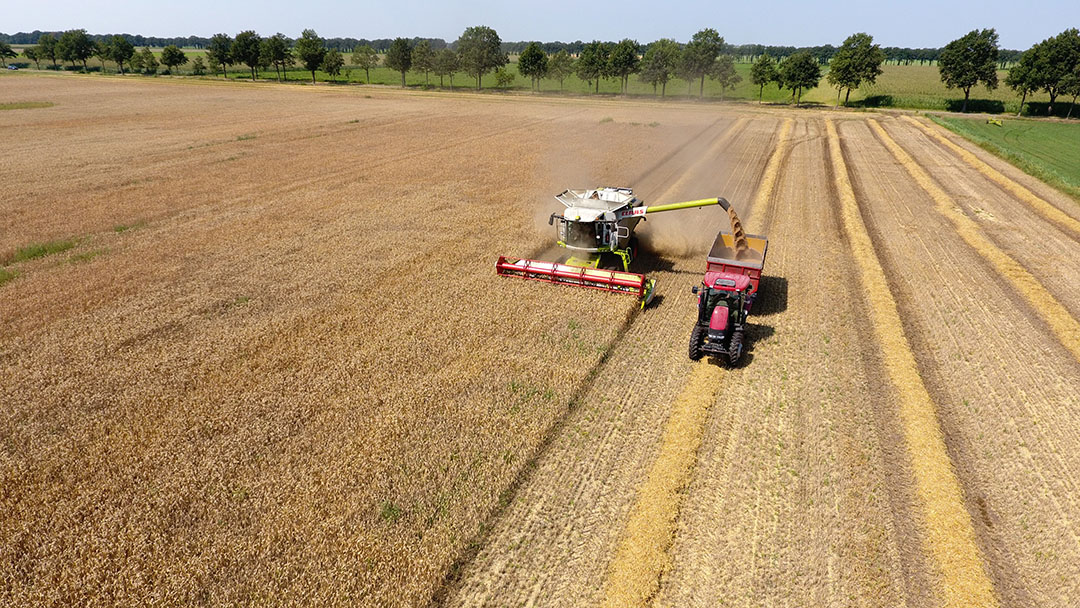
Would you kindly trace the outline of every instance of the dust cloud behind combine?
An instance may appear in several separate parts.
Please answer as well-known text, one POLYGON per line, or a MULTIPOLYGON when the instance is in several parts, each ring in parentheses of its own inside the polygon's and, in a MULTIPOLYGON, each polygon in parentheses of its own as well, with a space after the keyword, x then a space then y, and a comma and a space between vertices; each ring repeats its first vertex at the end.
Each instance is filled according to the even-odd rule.
MULTIPOLYGON (((727 212, 718 206, 674 211, 649 216, 638 227, 636 232, 643 249, 662 257, 668 256, 682 258, 705 255, 719 231, 731 231, 731 225, 727 212)), ((646 206, 702 198, 725 197, 724 193, 710 191, 710 184, 716 183, 716 174, 727 172, 728 162, 722 153, 714 157, 703 157, 702 162, 707 163, 703 170, 687 175, 677 183, 675 187, 656 191, 638 193, 639 197, 651 195, 651 199, 645 198, 646 206)), ((740 201, 729 201, 738 211, 740 201)))

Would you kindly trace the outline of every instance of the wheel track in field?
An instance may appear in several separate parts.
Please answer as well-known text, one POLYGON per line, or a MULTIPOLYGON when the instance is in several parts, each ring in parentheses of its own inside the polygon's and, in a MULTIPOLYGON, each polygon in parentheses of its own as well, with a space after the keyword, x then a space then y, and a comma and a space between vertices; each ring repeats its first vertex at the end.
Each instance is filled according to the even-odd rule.
POLYGON ((860 268, 860 280, 868 294, 875 331, 890 380, 900 405, 900 420, 915 476, 915 483, 925 527, 924 546, 942 580, 938 590, 943 603, 950 606, 998 606, 998 598, 987 574, 983 555, 976 541, 974 529, 937 420, 937 408, 922 380, 893 295, 871 238, 862 218, 862 209, 849 181, 849 174, 834 123, 827 122, 832 160, 842 203, 845 228, 860 268))
MULTIPOLYGON (((641 327, 639 331, 649 333, 649 328, 656 325, 657 317, 651 314, 641 315, 634 314, 626 320, 601 362, 589 373, 590 378, 583 383, 570 400, 572 406, 556 421, 537 450, 520 472, 507 494, 519 502, 523 500, 520 496, 530 475, 544 456, 552 449, 552 445, 567 432, 571 416, 591 389, 596 377, 606 365, 610 354, 619 350, 634 327, 641 327)), ((451 602, 448 594, 452 588, 460 584, 459 576, 463 568, 477 557, 476 551, 481 545, 492 541, 481 538, 473 542, 474 549, 458 560, 440 590, 434 595, 433 604, 437 605, 451 602)), ((729 131, 724 130, 707 137, 719 121, 714 121, 710 125, 665 156, 664 160, 644 172, 639 179, 645 179, 663 168, 665 164, 685 153, 700 140, 708 139, 710 145, 729 131)), ((491 530, 503 516, 507 505, 492 514, 486 527, 491 530)), ((632 386, 628 386, 621 394, 618 403, 622 408, 632 396, 632 386)), ((592 525, 578 517, 566 523, 571 527, 586 527, 592 525)), ((660 344, 652 343, 649 348, 647 360, 657 357, 660 344)), ((609 424, 602 427, 607 429, 606 439, 610 439, 617 429, 617 425, 609 424)), ((572 485, 575 478, 572 474, 569 479, 560 476, 559 485, 572 485)), ((529 515, 529 521, 536 522, 539 514, 535 511, 540 507, 535 506, 529 515)), ((530 255, 535 256, 541 253, 552 253, 551 247, 543 247, 530 255)), ((542 494, 537 499, 527 500, 525 504, 542 505, 542 494)), ((567 550, 571 550, 570 541, 561 536, 567 550)), ((597 458, 593 463, 593 467, 599 467, 601 462, 597 458)), ((559 288, 559 286, 545 286, 545 288, 559 288)))
POLYGON ((765 270, 770 277, 786 279, 789 304, 752 315, 751 324, 775 328, 775 334, 763 333, 755 357, 745 366, 731 371, 712 412, 694 480, 690 486, 673 551, 673 566, 663 579, 658 605, 837 605, 855 596, 872 605, 903 605, 906 599, 897 541, 885 508, 864 498, 885 480, 886 464, 881 462, 873 417, 859 403, 865 390, 838 387, 861 384, 863 362, 856 347, 862 322, 837 321, 857 312, 852 301, 829 302, 851 282, 840 230, 826 202, 831 197, 822 164, 824 140, 820 123, 799 119, 771 202, 763 216, 758 208, 751 219, 769 232, 771 253, 765 270), (825 328, 836 329, 830 349, 838 353, 823 375, 816 360, 825 328), (822 321, 818 311, 826 308, 836 315, 822 321))
POLYGON ((1080 237, 1080 221, 1036 194, 1026 187, 996 169, 973 153, 953 141, 942 132, 944 129, 938 126, 932 126, 909 116, 904 116, 903 120, 916 127, 998 186, 1005 192, 1028 205, 1037 213, 1049 221, 1056 224, 1062 229, 1067 231, 1075 238, 1080 237))
POLYGON ((911 158, 888 134, 877 121, 872 119, 868 121, 877 137, 929 195, 935 203, 937 210, 948 219, 965 242, 974 249, 1026 299, 1031 307, 1046 323, 1062 345, 1071 352, 1076 359, 1080 362, 1080 324, 1050 292, 1029 272, 1015 260, 987 239, 975 222, 956 207, 954 202, 928 173, 911 158))
MULTIPOLYGON (((637 499, 627 521, 605 582, 604 606, 637 606, 652 603, 658 592, 665 572, 670 569, 670 550, 675 537, 683 495, 693 476, 712 405, 716 400, 725 375, 712 359, 696 364, 672 407, 672 412, 665 422, 658 455, 650 467, 648 476, 637 489, 637 499)), ((784 121, 749 208, 755 220, 760 216, 769 217, 768 208, 781 167, 788 154, 788 138, 794 121, 789 118, 784 121)))
MULTIPOLYGON (((642 409, 647 402, 668 406, 690 367, 681 338, 674 346, 658 336, 681 336, 687 327, 688 295, 673 286, 685 283, 697 258, 652 267, 649 274, 660 278, 662 305, 635 317, 583 393, 583 402, 565 416, 549 447, 537 455, 528 483, 522 484, 505 514, 494 523, 492 535, 452 590, 435 599, 439 602, 460 605, 526 601, 530 593, 543 604, 577 605, 594 596, 620 529, 611 522, 621 521, 637 486, 636 479, 651 460, 650 455, 659 438, 659 428, 666 416, 666 407, 642 409), (521 544, 546 539, 533 553, 521 550, 521 544), (583 443, 599 447, 581 455, 583 443)), ((747 138, 751 148, 764 137, 762 133, 735 133, 732 127, 733 148, 741 148, 737 142, 747 138)), ((752 170, 729 173, 725 181, 739 180, 739 192, 746 190, 752 170)), ((763 166, 759 154, 750 154, 749 164, 763 166)))
MULTIPOLYGON (((989 350, 999 368, 1030 379, 1025 383, 1013 383, 1008 387, 1018 395, 1011 397, 997 385, 989 388, 998 401, 1015 403, 1021 412, 1002 412, 1006 434, 1018 433, 1025 421, 1038 421, 1050 418, 1054 433, 1037 433, 1031 445, 1048 446, 1038 462, 1030 449, 1020 449, 1018 457, 1026 466, 1019 467, 1035 477, 1041 487, 1047 488, 1064 486, 1064 491, 1046 494, 1046 498, 1053 506, 1054 517, 1061 525, 1057 527, 1065 533, 1074 552, 1080 551, 1080 525, 1075 516, 1080 510, 1077 493, 1080 483, 1075 467, 1069 467, 1064 458, 1080 441, 1080 430, 1074 422, 1075 417, 1056 407, 1049 412, 1034 404, 1053 403, 1052 391, 1043 390, 1043 373, 1005 356, 1016 348, 1016 340, 1007 338, 1003 333, 976 329, 971 330, 992 337, 999 345, 989 350), (1035 387, 1030 395, 1023 389, 1023 384, 1035 387)), ((1017 288, 1015 276, 1002 272, 1001 264, 991 259, 983 249, 996 246, 985 233, 981 242, 961 233, 964 243, 973 250, 1009 296, 1017 309, 1030 309, 1029 317, 1046 321, 1046 311, 1034 304, 1025 290, 1017 288)), ((964 224, 963 229, 969 232, 975 230, 975 221, 953 196, 944 190, 957 188, 957 179, 950 183, 931 178, 939 189, 924 189, 940 210, 943 200, 953 200, 952 214, 943 214, 954 227, 958 220, 964 224)), ((1031 222, 1051 232, 1065 232, 1062 228, 1036 209, 1029 211, 1031 222)), ((977 310, 987 317, 996 315, 984 299, 969 299, 962 308, 966 310, 977 310)), ((1038 333, 1044 335, 1046 340, 1067 347, 1054 327, 1036 322, 1038 333)), ((1030 270, 1017 263, 1021 271, 1041 288, 1046 289, 1030 270)), ((1012 257, 1006 250, 1016 246, 1011 244, 998 247, 997 257, 1012 257)), ((998 550, 1006 556, 1017 553, 999 543, 998 550)), ((888 147, 881 137, 882 128, 874 131, 883 146, 888 147)), ((927 174, 931 169, 920 163, 915 163, 927 174)), ((987 508, 981 503, 975 506, 985 514, 987 508)), ((1050 307, 1064 304, 1050 299, 1050 307)), ((996 191, 999 184, 991 183, 989 188, 996 191)), ((908 139, 908 147, 916 147, 914 141, 908 139)), ((959 344, 959 334, 953 334, 953 340, 959 344)), ((1071 366, 1080 374, 1080 364, 1071 366)), ((1004 189, 1005 194, 1011 198, 1014 193, 1004 189)), ((1075 242, 1066 236, 1065 243, 1075 242)), ((1040 242, 1032 245, 1040 248, 1040 242)))
POLYGON ((1075 260, 1080 259, 1080 235, 1024 199, 1016 190, 1030 198, 1035 198, 1044 206, 1051 206, 1044 199, 1036 197, 1032 191, 998 172, 978 158, 969 159, 967 150, 958 158, 951 141, 946 145, 934 135, 940 134, 915 128, 909 121, 886 121, 881 124, 885 130, 896 135, 900 145, 954 202, 954 207, 972 220, 988 240, 1005 253, 1030 274, 1067 309, 1073 318, 1080 318, 1080 282, 1074 281, 1075 260), (1005 187, 1002 182, 1013 187, 1005 187))
MULTIPOLYGON (((1051 451, 1057 455, 1053 462, 1053 473, 1051 477, 1059 483, 1064 483, 1068 489, 1065 497, 1069 503, 1070 509, 1062 509, 1057 505, 1066 522, 1069 522, 1070 535, 1080 548, 1080 528, 1066 514, 1071 513, 1080 513, 1080 484, 1075 477, 1071 475, 1060 455, 1065 447, 1053 436, 1048 436, 1041 439, 1053 447, 1051 451)), ((1008 180, 1029 197, 1035 196, 1032 192, 1001 174, 978 159, 972 161, 966 156, 961 157, 985 176, 990 179, 990 175, 985 175, 987 171, 995 172, 998 177, 992 179, 997 185, 1000 180, 1008 180), (981 168, 974 163, 984 164, 986 168, 981 168)), ((991 336, 998 344, 997 348, 991 350, 994 352, 1005 352, 1014 346, 999 334, 991 336)), ((993 314, 985 301, 977 300, 966 304, 965 308, 969 309, 975 307, 981 310, 982 314, 988 316, 993 314)), ((1026 418, 1037 418, 1037 412, 1030 407, 1030 400, 1026 396, 1017 402, 1022 404, 1027 414, 1026 418)), ((1064 437, 1071 444, 1075 445, 1080 444, 1080 429, 1073 429, 1071 433, 1067 433, 1064 437)), ((1033 467, 1028 467, 1047 485, 1052 480, 1043 474, 1043 467, 1033 467)), ((1040 210, 1035 210, 1047 220, 1055 220, 1053 216, 1040 210)), ((1010 196, 1017 194, 1013 188, 1001 190, 1010 196)), ((1052 223, 1044 224, 1053 230, 1061 230, 1061 228, 1052 223)), ((950 326, 949 330, 955 344, 959 342, 950 326)), ((919 126, 926 132, 928 128, 913 120, 908 121, 919 126)), ((937 180, 938 184, 943 188, 948 188, 947 183, 937 180)), ((1026 462, 1031 462, 1030 453, 1024 453, 1026 462)), ((1024 299, 1017 297, 1017 301, 1021 306, 1025 305, 1024 299)), ((1021 266, 1034 277, 1034 273, 1025 265, 1021 266)), ((924 171, 929 172, 930 168, 924 164, 920 163, 924 171)), ((1007 278, 1002 277, 1003 284, 1008 284, 1007 278)), ((1044 206, 1050 204, 1039 199, 1044 206)), ((1040 243, 1033 243, 1033 246, 1038 247, 1040 243)), ((1068 428, 1059 425, 1059 429, 1068 428)), ((1004 245, 1003 250, 1010 248, 1004 245)), ((1040 279, 1040 285, 1045 281, 1040 279)), ((1064 308, 1065 301, 1061 302, 1064 308)), ((1037 217, 1033 212, 1032 217, 1037 217)), ((1023 198, 1017 195, 1017 199, 1023 198)), ((954 292, 950 287, 950 293, 954 292)), ((1065 419, 1059 422, 1065 423, 1065 419)), ((1055 503, 1058 498, 1054 497, 1055 503)), ((953 146, 952 142, 947 142, 953 146)))
POLYGON ((955 232, 950 218, 933 210, 939 203, 904 175, 904 170, 869 126, 844 123, 845 155, 851 163, 857 197, 867 204, 862 210, 894 293, 924 379, 939 406, 939 418, 967 497, 965 505, 972 518, 1004 602, 1025 605, 1046 601, 1056 593, 1045 579, 1054 573, 1032 571, 1032 552, 1078 554, 1075 493, 1059 487, 1076 488, 1076 464, 1068 466, 1063 457, 1077 441, 1077 427, 1062 398, 1062 377, 1077 366, 1011 283, 955 232), (1044 517, 1048 509, 1054 516, 1057 539, 1022 531, 1024 517, 1044 517), (1046 364, 1033 366, 1016 347, 1020 339, 1048 348, 1046 364), (1015 484, 1044 488, 1036 505, 1014 494, 1015 484), (1003 303, 1006 310, 1031 311, 1021 318, 1003 317, 989 303, 1003 303), (999 465, 986 467, 1002 451, 1014 454, 999 465), (936 286, 929 294, 914 284, 918 276, 918 284, 936 286), (1016 449, 1010 440, 1015 435, 1023 447, 1016 449), (1056 430, 1052 435, 1039 430, 1048 427, 1056 430), (1009 378, 1006 383, 989 378, 1009 378), (992 416, 981 413, 988 407, 992 416))

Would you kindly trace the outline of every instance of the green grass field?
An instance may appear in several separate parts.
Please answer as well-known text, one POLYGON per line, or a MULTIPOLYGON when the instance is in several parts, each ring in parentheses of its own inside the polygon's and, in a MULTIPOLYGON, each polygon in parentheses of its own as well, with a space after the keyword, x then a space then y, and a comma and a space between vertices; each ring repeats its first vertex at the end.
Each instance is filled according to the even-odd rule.
MULTIPOLYGON (((947 89, 941 81, 936 65, 884 65, 882 74, 875 83, 852 92, 850 104, 859 107, 889 107, 949 111, 959 111, 963 100, 963 91, 947 89)), ((981 86, 972 89, 968 111, 996 113, 1017 113, 1021 99, 1001 83, 993 92, 981 86)), ((596 88, 573 75, 565 80, 562 86, 554 79, 544 79, 540 85, 540 91, 550 93, 591 94, 596 88)), ((750 64, 742 63, 735 66, 743 80, 733 89, 725 92, 727 99, 754 100, 758 99, 758 88, 750 82, 750 64)), ((831 88, 823 77, 821 86, 803 92, 802 100, 808 103, 832 105, 836 102, 836 90, 831 88)), ((667 95, 675 98, 697 97, 697 83, 688 83, 680 79, 672 79, 667 85, 667 95)), ((379 67, 370 71, 371 84, 400 85, 400 74, 387 68, 379 67)), ((406 86, 439 88, 440 81, 436 75, 410 72, 406 76, 406 86)), ((771 85, 765 87, 762 100, 769 103, 786 103, 791 101, 791 92, 771 85)), ((347 64, 335 79, 338 83, 366 83, 364 72, 347 64)), ((653 88, 634 75, 629 79, 628 94, 636 96, 650 96, 654 94, 653 88)), ((1028 97, 1028 111, 1034 114, 1045 114, 1049 97, 1041 93, 1028 97)), ((184 49, 190 62, 201 55, 208 68, 207 77, 221 77, 208 62, 204 49, 184 49)), ((530 82, 516 72, 516 63, 512 61, 507 67, 515 76, 511 89, 528 90, 530 82)), ((600 82, 599 93, 604 94, 619 94, 621 85, 615 80, 605 79, 600 82)), ((228 67, 230 80, 250 78, 250 70, 241 64, 228 67)), ((312 74, 294 66, 285 76, 292 81, 310 81, 312 74)), ((454 88, 471 88, 476 84, 464 73, 454 75, 454 88)), ((705 97, 720 98, 720 88, 713 80, 705 79, 705 97)), ((483 80, 483 88, 495 88, 495 75, 487 74, 483 80)), ((1068 108, 1068 99, 1060 99, 1056 109, 1062 116, 1068 108)), ((175 72, 180 75, 191 75, 191 66, 189 62, 175 72)), ((91 70, 102 71, 102 63, 95 58, 89 61, 91 70)), ((318 70, 315 77, 319 81, 331 81, 330 75, 318 70)), ((276 79, 274 70, 260 72, 260 78, 276 79)), ((116 72, 116 65, 106 61, 104 68, 105 73, 116 72)), ((1003 84, 1007 72, 1001 69, 997 75, 1003 84)), ((443 88, 449 88, 450 80, 444 77, 443 88)), ((23 64, 28 60, 20 57, 17 61, 23 64)), ((347 63, 350 53, 344 53, 347 63)), ((161 49, 153 49, 160 56, 161 49)))
MULTIPOLYGON (((948 90, 941 81, 937 66, 924 66, 914 65, 906 66, 886 65, 876 83, 862 88, 857 93, 853 92, 851 99, 865 106, 876 107, 898 107, 946 111, 960 111, 964 93, 958 89, 948 90)), ((1020 97, 1003 84, 1008 71, 998 70, 999 87, 991 91, 980 85, 972 89, 968 110, 993 113, 1016 113, 1019 109, 1020 97)), ((1044 104, 1049 102, 1049 97, 1044 94, 1028 95, 1028 101, 1044 104)))
POLYGON ((1080 200, 1080 124, 1028 119, 1003 119, 1003 126, 988 124, 985 120, 937 116, 930 116, 934 121, 968 139, 994 154, 1010 162, 1026 172, 1050 184, 1080 200))

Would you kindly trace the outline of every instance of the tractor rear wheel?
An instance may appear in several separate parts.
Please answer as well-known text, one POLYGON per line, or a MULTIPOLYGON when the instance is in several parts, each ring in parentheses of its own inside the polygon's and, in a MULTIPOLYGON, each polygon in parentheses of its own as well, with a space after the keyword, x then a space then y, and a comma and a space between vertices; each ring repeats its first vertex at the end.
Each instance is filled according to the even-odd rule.
POLYGON ((729 366, 734 367, 742 357, 743 351, 743 331, 737 331, 733 333, 729 346, 727 354, 728 362, 729 366))
POLYGON ((702 347, 704 340, 704 335, 705 331, 703 327, 699 325, 695 325, 690 338, 689 349, 689 359, 696 361, 701 359, 703 355, 702 347))

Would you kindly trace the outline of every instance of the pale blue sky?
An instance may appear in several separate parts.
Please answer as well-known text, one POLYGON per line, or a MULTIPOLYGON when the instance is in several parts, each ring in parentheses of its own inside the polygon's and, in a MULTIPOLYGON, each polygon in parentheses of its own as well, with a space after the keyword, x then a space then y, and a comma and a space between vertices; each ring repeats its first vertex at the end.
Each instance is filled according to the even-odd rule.
POLYGON ((1002 48, 1024 49, 1069 27, 1080 27, 1080 4, 1075 0, 1043 0, 1031 3, 1015 0, 956 1, 938 0, 812 2, 808 1, 672 2, 633 0, 602 2, 555 0, 545 2, 463 0, 438 4, 413 0, 380 0, 373 2, 346 2, 338 0, 238 0, 188 0, 174 3, 157 0, 50 0, 39 2, 20 2, 0 9, 0 32, 85 28, 91 33, 127 33, 160 36, 210 35, 219 32, 232 34, 250 28, 265 36, 280 31, 295 38, 303 28, 313 28, 324 37, 382 38, 424 36, 453 40, 469 25, 485 24, 495 28, 503 40, 614 40, 629 36, 643 43, 665 36, 684 42, 701 27, 715 27, 728 42, 807 46, 830 43, 838 46, 851 32, 866 31, 882 46, 939 47, 974 28, 996 27, 1002 48))

